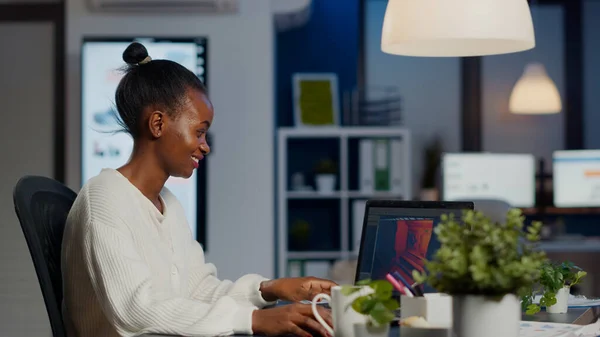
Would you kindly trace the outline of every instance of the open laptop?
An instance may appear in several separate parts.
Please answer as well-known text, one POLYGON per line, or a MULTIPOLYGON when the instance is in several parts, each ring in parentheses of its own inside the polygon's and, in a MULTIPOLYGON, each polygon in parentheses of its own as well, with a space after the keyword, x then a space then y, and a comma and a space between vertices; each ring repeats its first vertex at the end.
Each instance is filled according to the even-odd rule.
MULTIPOLYGON (((453 213, 458 219, 462 214, 463 210, 474 210, 474 202, 440 202, 418 201, 382 200, 368 200, 366 204, 355 279, 355 283, 363 279, 384 280, 387 274, 396 272, 411 284, 415 283, 412 276, 412 270, 424 271, 424 259, 430 260, 440 245, 434 234, 433 230, 440 221, 441 215, 453 213)), ((425 287, 424 292, 436 292, 435 289, 425 287)), ((395 297, 400 295, 395 291, 395 297)))

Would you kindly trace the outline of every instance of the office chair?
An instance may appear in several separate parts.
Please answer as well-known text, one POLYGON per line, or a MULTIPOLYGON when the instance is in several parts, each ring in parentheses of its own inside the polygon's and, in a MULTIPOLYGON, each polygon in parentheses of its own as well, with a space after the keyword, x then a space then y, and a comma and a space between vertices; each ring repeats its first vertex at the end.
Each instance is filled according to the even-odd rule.
POLYGON ((472 199, 476 211, 480 211, 488 217, 489 217, 491 221, 499 223, 504 223, 508 212, 512 207, 509 203, 503 200, 497 199, 472 199))
POLYGON ((63 322, 61 310, 62 298, 61 245, 67 216, 76 198, 76 193, 59 182, 49 178, 37 176, 25 176, 19 180, 14 189, 13 194, 15 209, 31 255, 43 296, 54 337, 66 337, 65 327, 63 322))

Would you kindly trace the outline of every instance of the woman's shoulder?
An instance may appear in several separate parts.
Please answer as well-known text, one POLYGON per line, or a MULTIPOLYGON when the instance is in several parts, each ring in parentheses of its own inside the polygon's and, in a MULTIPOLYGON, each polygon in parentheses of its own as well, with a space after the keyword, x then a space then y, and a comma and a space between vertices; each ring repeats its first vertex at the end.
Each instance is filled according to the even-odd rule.
POLYGON ((88 213, 107 212, 116 215, 120 213, 127 213, 137 208, 136 196, 131 190, 130 183, 118 171, 111 169, 103 169, 97 176, 93 177, 86 182, 78 194, 74 207, 85 208, 88 213))
POLYGON ((90 198, 100 198, 104 199, 108 197, 115 198, 120 196, 127 199, 128 182, 117 170, 111 169, 103 169, 100 173, 87 181, 82 188, 82 194, 90 198))

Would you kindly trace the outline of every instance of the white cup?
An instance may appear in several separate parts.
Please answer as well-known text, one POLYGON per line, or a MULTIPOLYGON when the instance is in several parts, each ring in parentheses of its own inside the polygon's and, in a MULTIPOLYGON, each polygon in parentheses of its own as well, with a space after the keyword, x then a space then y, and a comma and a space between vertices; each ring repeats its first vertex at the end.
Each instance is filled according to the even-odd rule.
POLYGON ((356 287, 361 289, 348 296, 343 295, 341 291, 342 286, 334 286, 331 290, 331 296, 323 293, 316 295, 312 301, 312 312, 317 320, 327 331, 331 336, 338 337, 354 337, 354 323, 367 323, 367 317, 358 313, 352 309, 351 304, 355 298, 371 293, 373 290, 369 287, 356 287), (333 327, 329 326, 319 314, 317 308, 317 304, 320 300, 324 300, 328 301, 332 312, 333 323, 333 327))
POLYGON ((413 316, 419 316, 424 318, 429 323, 431 327, 440 328, 452 328, 452 297, 448 295, 440 293, 427 293, 422 297, 409 297, 402 295, 401 298, 401 317, 402 319, 413 316))

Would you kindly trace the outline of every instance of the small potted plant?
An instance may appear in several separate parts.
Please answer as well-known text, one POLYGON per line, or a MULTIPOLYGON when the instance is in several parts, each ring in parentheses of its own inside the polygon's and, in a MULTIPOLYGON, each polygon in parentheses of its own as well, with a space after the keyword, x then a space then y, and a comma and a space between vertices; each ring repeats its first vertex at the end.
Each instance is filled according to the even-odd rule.
POLYGON ((337 167, 336 163, 332 160, 328 159, 323 159, 317 163, 314 170, 315 172, 315 180, 318 193, 327 194, 333 193, 335 189, 337 171, 337 167))
POLYGON ((290 245, 293 250, 303 250, 307 248, 310 241, 311 229, 311 225, 308 221, 301 219, 297 219, 292 222, 290 229, 290 236, 291 240, 290 245))
POLYGON ((424 149, 424 153, 423 174, 421 180, 421 184, 420 199, 424 201, 435 201, 439 199, 439 193, 436 185, 437 181, 437 175, 441 161, 441 157, 443 150, 441 139, 439 137, 435 137, 424 149))
POLYGON ((349 307, 344 310, 353 310, 362 315, 367 317, 366 323, 356 323, 354 326, 354 337, 388 337, 390 322, 396 317, 395 312, 400 306, 397 300, 392 297, 393 286, 386 280, 363 280, 356 283, 356 286, 342 286, 342 293, 347 296, 361 289, 360 286, 369 286, 373 291, 365 295, 355 298, 349 307))
POLYGON ((528 289, 539 279, 541 266, 547 261, 545 253, 534 246, 539 240, 541 222, 535 222, 525 229, 524 218, 519 209, 510 209, 504 223, 495 223, 482 213, 470 210, 464 211, 460 220, 455 219, 454 214, 442 215, 440 224, 434 230, 441 246, 434 255, 432 261, 425 261, 426 273, 413 272, 414 279, 419 283, 427 283, 439 292, 451 295, 453 304, 453 329, 457 336, 466 337, 517 337, 519 333, 521 314, 521 307, 517 294, 521 294, 524 289, 528 289))
POLYGON ((522 306, 528 315, 534 314, 540 311, 541 307, 545 307, 547 312, 552 313, 566 313, 568 310, 568 300, 571 287, 581 282, 582 278, 588 274, 571 262, 564 262, 560 264, 548 262, 542 266, 539 280, 539 284, 541 296, 538 303, 534 303, 534 297, 538 292, 534 291, 532 287, 522 298, 522 306))

